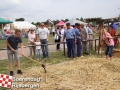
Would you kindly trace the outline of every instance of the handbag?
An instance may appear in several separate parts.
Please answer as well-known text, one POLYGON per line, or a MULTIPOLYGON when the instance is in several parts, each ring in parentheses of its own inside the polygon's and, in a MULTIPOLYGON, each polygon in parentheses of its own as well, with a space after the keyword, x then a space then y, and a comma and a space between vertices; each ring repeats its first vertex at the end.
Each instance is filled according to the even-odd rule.
POLYGON ((59 36, 56 34, 55 33, 54 39, 57 40, 59 39, 59 36))

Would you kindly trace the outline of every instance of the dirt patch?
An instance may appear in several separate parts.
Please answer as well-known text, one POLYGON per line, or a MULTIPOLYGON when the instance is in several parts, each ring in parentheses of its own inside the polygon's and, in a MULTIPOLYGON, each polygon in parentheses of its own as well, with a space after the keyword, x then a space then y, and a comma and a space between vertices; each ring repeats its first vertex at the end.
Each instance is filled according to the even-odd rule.
POLYGON ((113 52, 113 56, 116 57, 120 57, 120 50, 114 50, 113 52))
MULTIPOLYGON (((91 56, 91 57, 86 59, 86 58, 79 59, 71 61, 61 63, 53 65, 46 65, 47 67, 47 83, 46 80, 46 74, 42 72, 44 72, 43 68, 39 67, 29 68, 31 69, 24 70, 24 75, 20 76, 16 76, 19 77, 32 77, 36 78, 39 77, 41 78, 41 82, 39 83, 41 87, 33 90, 119 90, 120 88, 120 59, 118 58, 114 58, 113 60, 115 61, 110 61, 103 58, 96 58, 91 56)), ((28 89, 23 89, 26 90, 30 90, 28 89)), ((15 89, 13 88, 13 90, 17 90, 15 89)), ((26 81, 25 83, 27 83, 26 81)))

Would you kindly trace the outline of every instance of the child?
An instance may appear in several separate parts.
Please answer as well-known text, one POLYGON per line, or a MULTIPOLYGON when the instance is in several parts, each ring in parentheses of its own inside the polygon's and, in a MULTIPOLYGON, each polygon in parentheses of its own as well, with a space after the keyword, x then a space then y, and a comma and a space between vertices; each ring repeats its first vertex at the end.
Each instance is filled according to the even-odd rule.
POLYGON ((40 60, 40 53, 41 45, 40 47, 41 42, 40 44, 40 39, 38 37, 35 42, 36 48, 36 52, 37 60, 40 60))

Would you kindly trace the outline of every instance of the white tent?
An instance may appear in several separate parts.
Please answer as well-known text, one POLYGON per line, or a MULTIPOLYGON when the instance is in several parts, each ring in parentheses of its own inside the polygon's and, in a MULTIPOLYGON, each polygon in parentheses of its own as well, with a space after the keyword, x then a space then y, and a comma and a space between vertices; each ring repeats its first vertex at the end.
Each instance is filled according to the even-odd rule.
POLYGON ((13 22, 14 27, 17 27, 19 29, 25 29, 36 28, 36 26, 26 21, 15 21, 17 22, 13 22))
POLYGON ((6 24, 4 27, 4 29, 10 29, 10 24, 6 24))
POLYGON ((87 23, 85 23, 85 22, 74 19, 72 19, 68 21, 65 23, 70 23, 71 25, 75 25, 75 23, 77 23, 87 25, 87 23))

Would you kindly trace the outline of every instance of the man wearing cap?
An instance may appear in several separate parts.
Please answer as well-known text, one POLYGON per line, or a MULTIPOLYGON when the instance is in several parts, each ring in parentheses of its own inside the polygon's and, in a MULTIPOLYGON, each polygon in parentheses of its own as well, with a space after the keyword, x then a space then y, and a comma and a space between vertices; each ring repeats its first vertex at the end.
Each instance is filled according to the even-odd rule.
POLYGON ((76 41, 77 49, 77 56, 80 57, 81 57, 81 52, 82 48, 81 41, 80 33, 79 29, 80 25, 79 23, 75 23, 75 24, 74 28, 76 37, 77 43, 76 41))
POLYGON ((71 58, 71 50, 72 52, 72 57, 75 58, 75 45, 74 47, 76 40, 75 32, 73 28, 71 28, 70 23, 66 23, 67 29, 65 29, 63 39, 62 41, 63 43, 66 36, 67 48, 68 49, 67 54, 68 58, 71 58))

